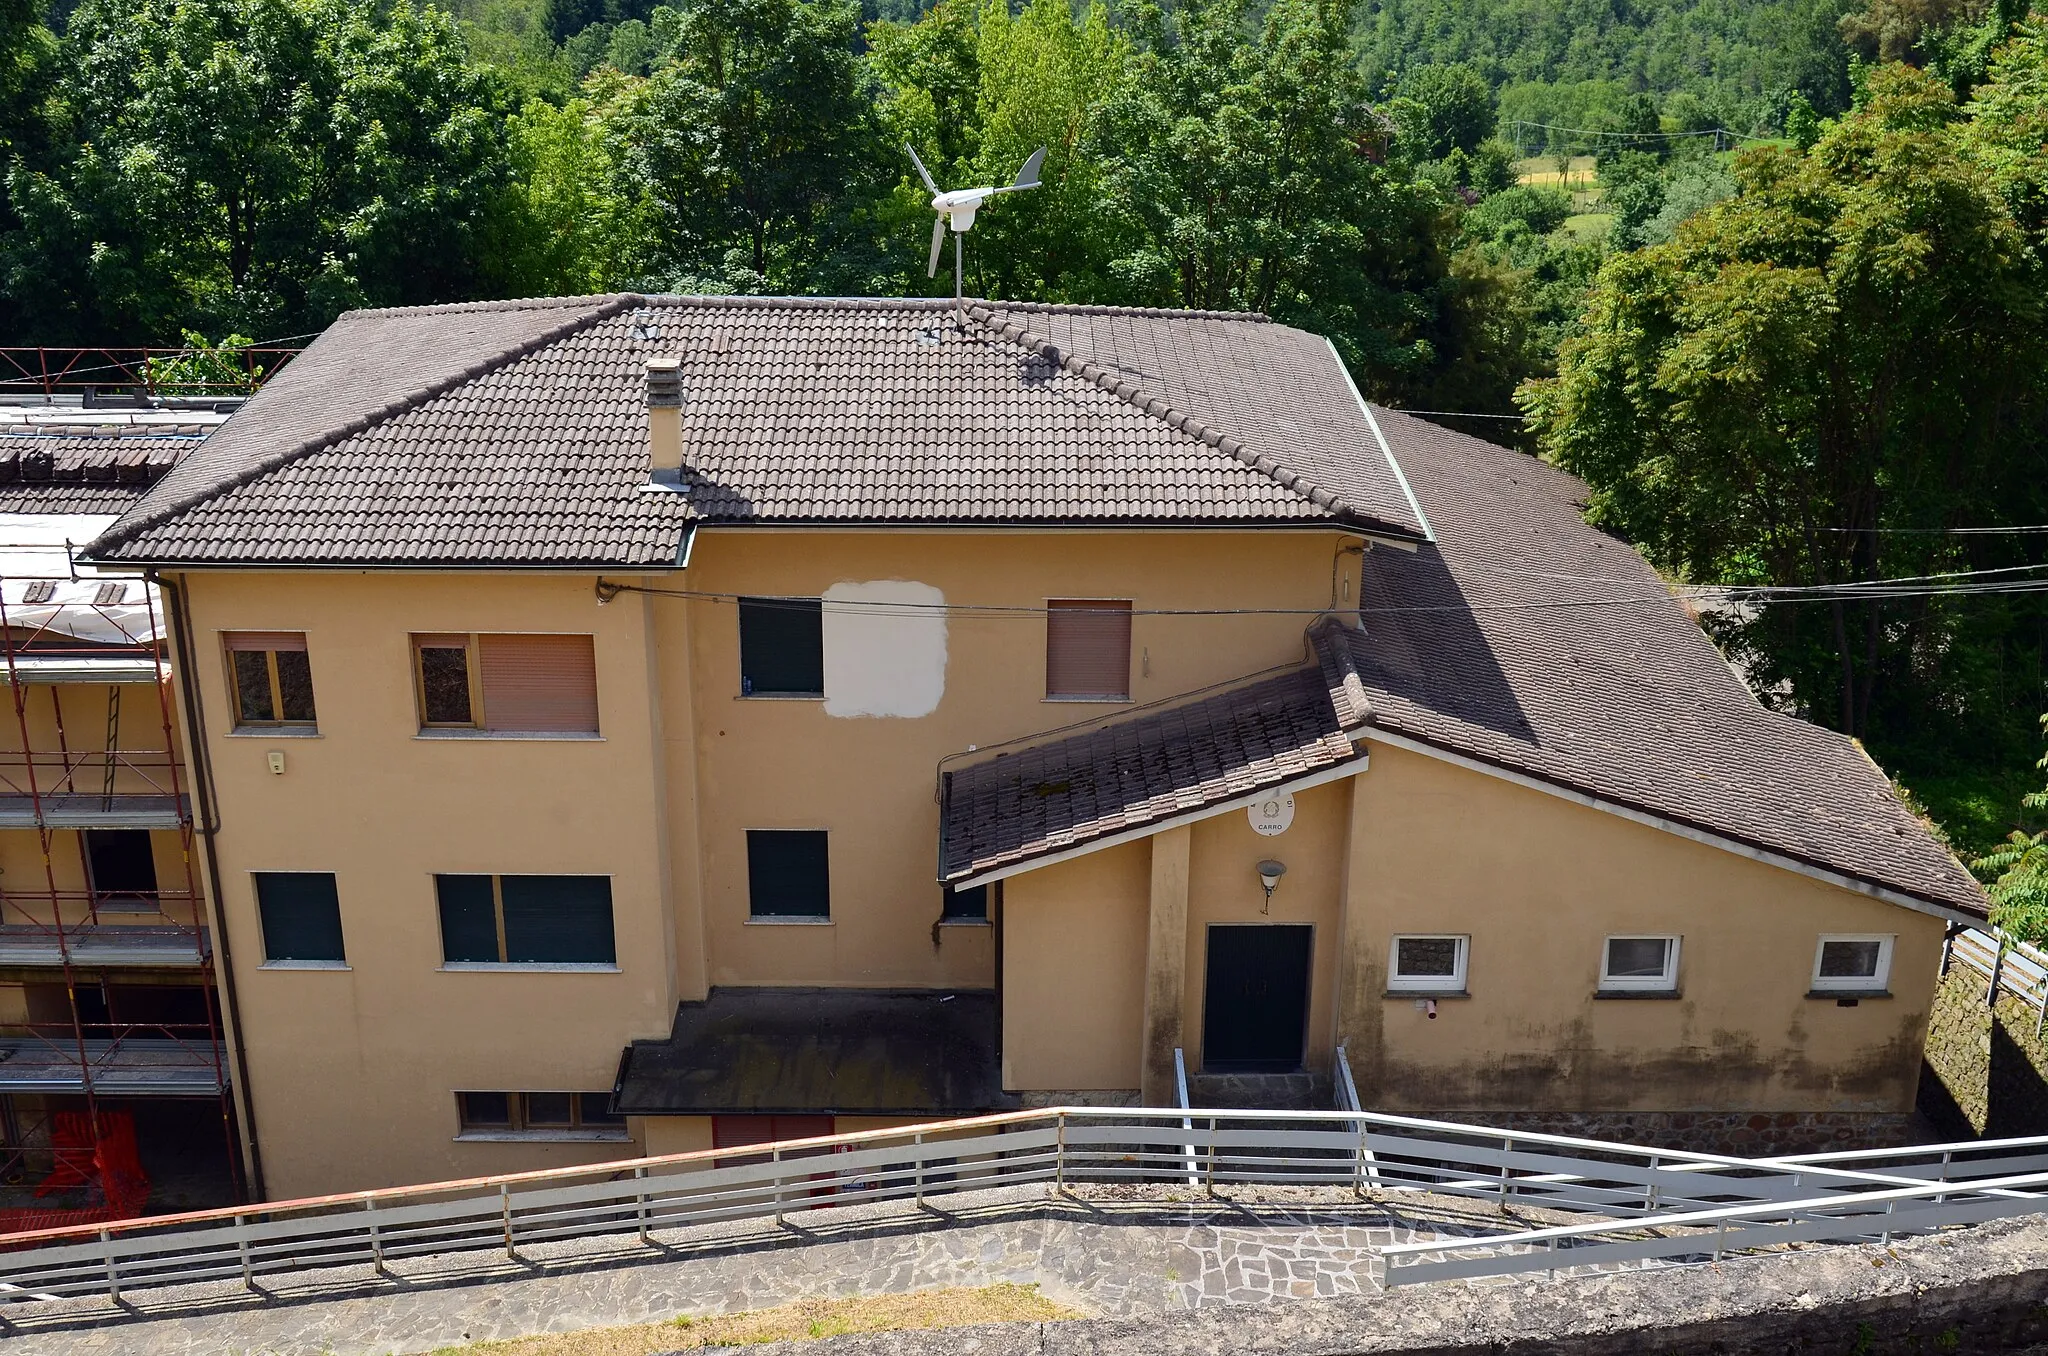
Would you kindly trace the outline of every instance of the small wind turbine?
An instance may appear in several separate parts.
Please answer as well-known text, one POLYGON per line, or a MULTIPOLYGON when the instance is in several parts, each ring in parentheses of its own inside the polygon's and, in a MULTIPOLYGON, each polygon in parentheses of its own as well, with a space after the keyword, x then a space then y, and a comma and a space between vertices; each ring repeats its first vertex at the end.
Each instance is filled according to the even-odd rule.
POLYGON ((1012 184, 1002 187, 981 187, 940 192, 912 145, 905 146, 925 187, 933 194, 931 205, 936 214, 928 263, 928 276, 935 276, 948 224, 954 233, 955 293, 956 309, 963 308, 961 236, 972 228, 978 210, 986 200, 999 194, 1039 187, 1039 173, 1045 154, 1044 146, 1034 151, 1024 164, 1012 184))

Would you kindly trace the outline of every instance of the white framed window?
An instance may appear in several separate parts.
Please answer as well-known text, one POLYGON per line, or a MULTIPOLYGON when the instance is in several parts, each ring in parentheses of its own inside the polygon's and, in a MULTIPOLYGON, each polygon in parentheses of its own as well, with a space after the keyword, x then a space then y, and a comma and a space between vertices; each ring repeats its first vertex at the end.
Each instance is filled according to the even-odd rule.
POLYGON ((1680 945, 1680 937, 1667 935, 1634 935, 1606 937, 1603 947, 1600 986, 1602 991, 1625 992, 1669 992, 1676 991, 1680 945))
POLYGON ((1871 934, 1821 935, 1817 945, 1811 988, 1817 992, 1881 992, 1887 990, 1894 939, 1893 935, 1871 934))
POLYGON ((1392 939, 1387 987, 1391 991, 1462 992, 1466 989, 1469 937, 1462 935, 1397 935, 1392 939))

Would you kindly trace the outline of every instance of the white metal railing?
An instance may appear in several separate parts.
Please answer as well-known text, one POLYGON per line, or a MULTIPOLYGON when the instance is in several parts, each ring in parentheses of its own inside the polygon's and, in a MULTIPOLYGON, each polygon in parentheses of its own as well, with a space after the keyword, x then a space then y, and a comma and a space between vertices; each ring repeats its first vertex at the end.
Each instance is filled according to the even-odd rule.
MULTIPOLYGON (((1724 1250, 1807 1237, 1893 1232, 2048 1208, 2048 1138, 1754 1160, 1377 1114, 1356 1107, 1327 1111, 1072 1107, 1020 1112, 876 1131, 85 1226, 0 1237, 0 1303, 127 1291, 216 1280, 254 1286, 256 1276, 325 1266, 387 1267, 395 1258, 453 1254, 436 1270, 459 1273, 464 1253, 480 1266, 544 1241, 597 1237, 647 1241, 654 1232, 731 1219, 781 1222, 790 1214, 825 1207, 1050 1182, 1056 1190, 1096 1182, 1191 1183, 1206 1189, 1281 1184, 1439 1193, 1596 1216, 1564 1246, 1520 1232, 1439 1243, 1434 1250, 1485 1248, 1496 1270, 1526 1269, 1530 1247, 1558 1248, 1566 1266, 1639 1244, 1641 1229, 1721 1230, 1724 1250)), ((1407 1250, 1390 1278, 1403 1283, 1450 1274, 1407 1250)))
MULTIPOLYGON (((1176 1105, 1184 1111, 1192 1109, 1183 1047, 1176 1047, 1174 1051, 1174 1061, 1176 1105)), ((1182 1127, 1191 1138, 1184 1146, 1185 1183, 1189 1185, 1198 1185, 1200 1180, 1196 1171, 1196 1150, 1192 1140, 1194 1126, 1191 1118, 1183 1115, 1182 1127)))
POLYGON ((1956 930, 1948 939, 1944 962, 1965 964, 1986 978, 1985 1005, 1994 1006, 2001 992, 2037 1009, 2036 1033, 2038 1037, 2048 1019, 2048 953, 1998 932, 1965 928, 1956 930))
POLYGON ((1845 1195, 1836 1193, 1769 1205, 1749 1204, 1662 1214, 1648 1230, 1641 1220, 1626 1224, 1603 1221, 1489 1235, 1474 1239, 1391 1245, 1380 1249, 1385 1285, 1392 1286, 1574 1267, 1690 1260, 1717 1262, 1731 1252, 1778 1248, 1797 1242, 1890 1242, 1894 1236, 2042 1211, 2048 1204, 2048 1173, 2035 1173, 1956 1184, 1928 1184, 1845 1195))

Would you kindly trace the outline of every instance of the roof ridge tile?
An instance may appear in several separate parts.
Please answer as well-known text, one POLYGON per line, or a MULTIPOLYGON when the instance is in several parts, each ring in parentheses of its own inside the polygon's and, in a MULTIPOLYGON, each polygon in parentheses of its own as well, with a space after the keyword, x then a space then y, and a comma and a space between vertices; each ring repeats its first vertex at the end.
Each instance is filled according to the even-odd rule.
MULTIPOLYGON (((1089 359, 1079 359, 1023 325, 999 318, 990 306, 978 302, 965 308, 965 315, 999 337, 1090 382, 1142 412, 1162 420, 1175 429, 1208 444, 1323 509, 1354 517, 1362 516, 1355 507, 1300 474, 1286 470, 1272 457, 1251 453, 1237 439, 1172 406, 1165 398, 1146 394, 1119 372, 1114 372, 1089 359)), ((1159 314, 1187 315, 1192 313, 1163 311, 1159 314)))

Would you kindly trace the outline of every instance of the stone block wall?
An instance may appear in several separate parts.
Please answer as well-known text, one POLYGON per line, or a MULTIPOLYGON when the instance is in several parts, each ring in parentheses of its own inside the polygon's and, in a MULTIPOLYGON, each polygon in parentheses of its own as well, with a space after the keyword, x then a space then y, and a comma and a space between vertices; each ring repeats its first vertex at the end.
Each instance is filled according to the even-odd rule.
POLYGON ((1890 1147, 1932 1139, 1925 1122, 1918 1115, 1896 1114, 1807 1112, 1793 1113, 1571 1113, 1522 1112, 1450 1117, 1444 1119, 1474 1120, 1508 1129, 1710 1153, 1752 1157, 1890 1147))
POLYGON ((1995 1010, 1986 1004, 1987 977, 1969 966, 1954 964, 1938 990, 1930 1021, 1919 1107, 1941 1138, 2002 1137, 2048 1134, 2048 1045, 2040 1031, 2040 1011, 2009 995, 2001 994, 1995 1010))

